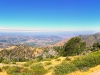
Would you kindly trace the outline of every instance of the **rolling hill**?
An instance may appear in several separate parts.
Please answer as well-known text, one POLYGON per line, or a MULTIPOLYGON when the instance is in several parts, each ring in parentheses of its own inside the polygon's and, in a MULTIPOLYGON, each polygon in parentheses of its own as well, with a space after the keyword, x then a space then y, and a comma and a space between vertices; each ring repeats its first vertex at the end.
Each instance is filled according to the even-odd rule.
POLYGON ((94 44, 92 43, 99 42, 100 42, 100 32, 98 33, 97 33, 89 35, 79 35, 79 38, 80 36, 82 40, 86 42, 87 46, 92 46, 94 44))

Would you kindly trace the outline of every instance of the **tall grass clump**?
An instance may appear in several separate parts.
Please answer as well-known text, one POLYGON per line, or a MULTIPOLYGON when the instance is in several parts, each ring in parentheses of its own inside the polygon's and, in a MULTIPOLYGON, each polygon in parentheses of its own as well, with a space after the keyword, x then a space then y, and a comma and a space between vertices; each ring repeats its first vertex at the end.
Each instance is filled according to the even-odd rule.
POLYGON ((39 61, 35 60, 30 60, 32 61, 29 61, 24 64, 23 65, 23 66, 28 67, 32 65, 33 63, 37 63, 39 61))
POLYGON ((72 60, 67 56, 65 60, 70 61, 72 60))
POLYGON ((13 75, 15 73, 20 73, 20 70, 21 68, 17 66, 4 66, 3 68, 8 74, 13 75))
POLYGON ((45 58, 45 59, 42 60, 44 61, 51 61, 53 59, 49 58, 45 58))
POLYGON ((45 62, 45 65, 51 65, 53 63, 49 62, 45 62))
POLYGON ((43 65, 39 63, 40 64, 35 64, 31 66, 31 69, 32 75, 42 75, 48 72, 46 71, 48 70, 44 69, 43 65))
POLYGON ((62 59, 58 58, 54 61, 62 61, 60 60, 62 59))
POLYGON ((4 70, 6 71, 8 75, 31 75, 32 74, 30 70, 22 67, 16 66, 4 66, 3 69, 4 70))
POLYGON ((54 71, 55 73, 55 75, 66 75, 64 74, 69 73, 75 71, 77 69, 75 65, 71 63, 63 62, 63 63, 55 67, 54 71))

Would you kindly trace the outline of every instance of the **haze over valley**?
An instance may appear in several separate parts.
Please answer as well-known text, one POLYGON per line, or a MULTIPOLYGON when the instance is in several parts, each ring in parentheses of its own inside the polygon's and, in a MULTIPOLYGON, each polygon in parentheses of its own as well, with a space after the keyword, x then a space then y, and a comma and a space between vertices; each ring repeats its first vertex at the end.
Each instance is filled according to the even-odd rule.
POLYGON ((51 45, 55 45, 59 44, 57 45, 64 44, 69 38, 80 35, 86 35, 91 34, 94 32, 92 31, 85 31, 77 32, 79 31, 74 32, 76 31, 72 31, 60 32, 62 31, 56 32, 12 32, 14 31, 10 32, 9 31, 7 32, 2 32, 4 31, 0 32, 0 47, 3 48, 4 47, 5 48, 10 46, 22 44, 23 45, 37 47, 46 47, 51 45))

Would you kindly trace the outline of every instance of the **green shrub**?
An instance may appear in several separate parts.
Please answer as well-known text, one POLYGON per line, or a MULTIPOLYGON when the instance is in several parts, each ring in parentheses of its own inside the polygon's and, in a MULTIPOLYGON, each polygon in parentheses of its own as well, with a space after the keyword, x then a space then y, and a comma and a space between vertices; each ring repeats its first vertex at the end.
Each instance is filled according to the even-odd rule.
POLYGON ((13 74, 9 74, 12 75, 22 75, 18 73, 11 73, 13 74))
POLYGON ((31 71, 29 69, 16 66, 4 66, 3 69, 10 75, 32 75, 31 71))
POLYGON ((54 68, 52 66, 47 69, 50 70, 54 68))
POLYGON ((3 66, 2 69, 7 70, 9 66, 3 66))
POLYGON ((100 51, 98 52, 94 52, 87 55, 82 56, 77 58, 69 63, 67 62, 65 62, 61 64, 58 66, 56 66, 54 70, 55 74, 56 75, 62 75, 72 72, 76 70, 85 71, 92 67, 93 67, 100 64, 100 51))
POLYGON ((44 61, 51 61, 53 59, 49 58, 45 58, 45 59, 42 60, 44 61))
POLYGON ((45 70, 42 64, 36 64, 31 66, 31 71, 32 75, 42 75, 48 72, 46 71, 48 70, 45 70))
POLYGON ((61 61, 61 59, 59 58, 57 59, 55 60, 57 61, 61 61))
POLYGON ((1 63, 7 64, 11 63, 5 59, 1 61, 3 62, 1 63))
POLYGON ((88 54, 90 55, 83 56, 79 58, 75 59, 77 60, 72 61, 73 65, 74 63, 76 67, 80 69, 83 69, 87 67, 93 67, 100 64, 100 55, 88 54))
POLYGON ((7 73, 10 74, 16 73, 20 73, 20 70, 21 68, 17 66, 4 66, 3 69, 6 70, 7 73))
POLYGON ((56 66, 54 70, 55 74, 56 75, 64 75, 71 72, 75 71, 77 69, 75 65, 71 63, 64 63, 66 62, 62 63, 61 65, 56 66))
POLYGON ((16 64, 16 62, 11 62, 11 64, 16 64))
POLYGON ((32 75, 29 73, 27 73, 23 72, 25 73, 19 73, 21 74, 18 73, 14 73, 10 75, 32 75))
POLYGON ((34 63, 35 63, 39 62, 36 60, 33 60, 29 61, 24 64, 23 65, 23 66, 28 67, 34 63))
MULTIPOLYGON (((19 75, 31 75, 31 73, 27 73, 25 72, 21 74, 19 75)), ((17 75, 18 75, 18 74, 17 73, 17 75)))
POLYGON ((58 57, 59 56, 55 56, 54 59, 57 59, 58 57))
POLYGON ((43 59, 43 57, 42 56, 38 56, 37 59, 38 61, 42 61, 43 59))
POLYGON ((51 65, 53 63, 49 62, 45 62, 45 65, 51 65))
POLYGON ((70 61, 72 60, 68 57, 67 56, 65 60, 70 61))

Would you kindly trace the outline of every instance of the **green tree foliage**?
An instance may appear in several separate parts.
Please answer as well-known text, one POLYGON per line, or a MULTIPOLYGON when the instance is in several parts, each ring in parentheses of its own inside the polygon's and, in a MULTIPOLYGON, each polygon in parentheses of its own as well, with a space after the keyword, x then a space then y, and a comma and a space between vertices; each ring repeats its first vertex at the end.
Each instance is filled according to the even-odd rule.
POLYGON ((86 43, 81 41, 81 38, 77 37, 75 37, 71 38, 64 46, 64 49, 62 53, 64 56, 71 55, 78 55, 83 52, 86 47, 86 43))
POLYGON ((100 42, 97 42, 93 44, 93 48, 92 51, 98 51, 100 48, 100 42))

